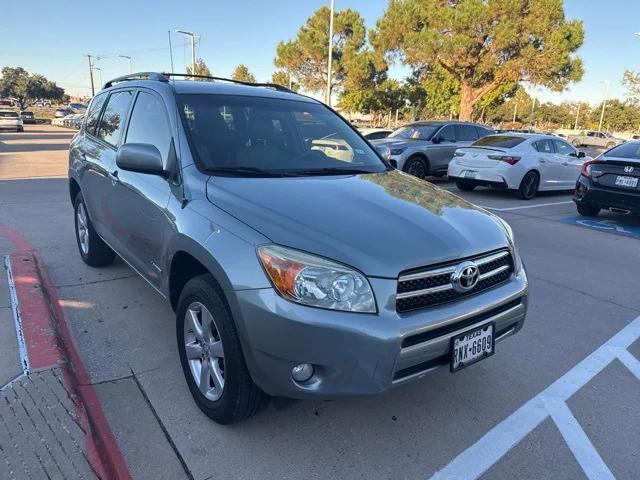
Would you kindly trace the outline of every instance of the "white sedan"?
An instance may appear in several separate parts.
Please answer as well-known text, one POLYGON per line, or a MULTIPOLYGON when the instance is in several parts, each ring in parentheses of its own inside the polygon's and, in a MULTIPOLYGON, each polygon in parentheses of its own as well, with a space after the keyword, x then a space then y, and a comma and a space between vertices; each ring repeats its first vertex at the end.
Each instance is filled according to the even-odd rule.
POLYGON ((471 191, 477 186, 487 186, 515 190, 520 198, 527 200, 532 198, 540 191, 574 189, 583 163, 590 158, 562 139, 551 135, 533 134, 505 133, 482 137, 469 147, 457 149, 448 167, 448 177, 455 180, 458 188, 465 191, 471 191))

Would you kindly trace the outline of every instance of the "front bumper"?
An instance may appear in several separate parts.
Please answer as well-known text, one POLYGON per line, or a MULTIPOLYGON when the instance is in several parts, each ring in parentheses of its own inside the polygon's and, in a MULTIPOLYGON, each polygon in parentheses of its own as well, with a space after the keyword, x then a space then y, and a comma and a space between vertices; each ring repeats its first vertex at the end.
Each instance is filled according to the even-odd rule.
POLYGON ((496 341, 521 330, 526 315, 528 299, 528 282, 523 268, 507 281, 491 289, 455 302, 400 314, 395 310, 396 279, 370 279, 378 301, 379 312, 375 314, 362 314, 325 310, 299 305, 283 299, 272 288, 236 291, 231 305, 239 331, 246 360, 253 379, 269 395, 300 399, 312 397, 332 398, 337 396, 377 394, 403 383, 423 376, 428 372, 449 362, 450 339, 457 334, 489 322, 495 322, 496 341), (315 369, 313 377, 305 383, 295 382, 290 375, 292 367, 301 363, 311 363, 315 369))
POLYGON ((577 204, 595 205, 601 208, 613 208, 630 211, 634 213, 640 214, 640 191, 636 190, 627 190, 605 187, 595 184, 592 180, 581 175, 577 182, 573 200, 577 204))

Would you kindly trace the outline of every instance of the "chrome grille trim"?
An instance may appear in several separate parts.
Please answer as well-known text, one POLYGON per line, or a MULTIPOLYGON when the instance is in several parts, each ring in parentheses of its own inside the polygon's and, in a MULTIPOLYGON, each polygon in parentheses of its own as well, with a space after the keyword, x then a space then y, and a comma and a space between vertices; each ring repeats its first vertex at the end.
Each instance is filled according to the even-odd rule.
MULTIPOLYGON (((400 282, 427 278, 454 272, 457 265, 453 265, 432 270, 405 275, 400 276, 398 280, 400 282)), ((485 264, 502 258, 509 255, 509 252, 505 250, 491 255, 473 260, 476 265, 480 266, 485 264)))
POLYGON ((441 286, 425 289, 410 292, 398 293, 396 296, 397 299, 409 298, 417 296, 426 295, 439 292, 448 290, 453 288, 450 284, 446 284, 441 286))
POLYGON ((480 275, 479 277, 479 281, 483 280, 490 277, 497 275, 511 268, 511 266, 509 265, 505 265, 498 268, 485 273, 480 275))

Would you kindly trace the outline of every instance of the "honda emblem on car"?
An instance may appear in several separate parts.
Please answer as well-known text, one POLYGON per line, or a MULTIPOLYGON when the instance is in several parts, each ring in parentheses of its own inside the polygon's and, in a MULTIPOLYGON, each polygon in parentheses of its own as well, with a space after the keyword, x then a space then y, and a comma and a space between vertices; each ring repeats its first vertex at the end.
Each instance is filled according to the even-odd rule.
POLYGON ((632 166, 625 166, 624 168, 624 172, 627 173, 632 173, 634 171, 634 167, 632 166))
POLYGON ((470 261, 468 261, 460 264, 453 273, 451 279, 451 283, 454 289, 455 290, 461 293, 467 292, 475 287, 479 279, 480 273, 476 264, 470 261))

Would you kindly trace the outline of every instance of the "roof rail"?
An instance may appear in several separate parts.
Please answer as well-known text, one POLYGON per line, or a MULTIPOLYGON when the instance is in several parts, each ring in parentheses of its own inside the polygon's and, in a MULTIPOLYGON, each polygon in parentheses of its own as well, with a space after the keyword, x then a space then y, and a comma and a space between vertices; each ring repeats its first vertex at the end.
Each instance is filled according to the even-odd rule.
POLYGON ((117 83, 126 81, 141 80, 152 80, 164 82, 168 82, 168 78, 163 74, 156 72, 139 72, 118 77, 111 80, 105 83, 103 88, 108 88, 117 83))
POLYGON ((278 84, 270 83, 260 83, 248 82, 221 77, 200 75, 177 73, 164 72, 161 74, 167 78, 173 77, 190 78, 198 78, 211 80, 218 81, 223 81, 242 85, 260 87, 271 88, 275 90, 290 93, 295 93, 294 91, 288 88, 278 84))

